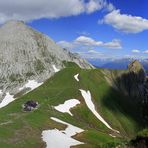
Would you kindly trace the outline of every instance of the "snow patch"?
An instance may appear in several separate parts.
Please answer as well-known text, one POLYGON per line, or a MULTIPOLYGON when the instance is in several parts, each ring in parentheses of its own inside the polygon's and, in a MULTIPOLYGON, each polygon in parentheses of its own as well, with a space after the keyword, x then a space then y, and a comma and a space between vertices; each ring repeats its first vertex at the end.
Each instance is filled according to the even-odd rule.
POLYGON ((120 133, 120 132, 110 127, 110 125, 102 118, 100 114, 96 111, 94 103, 93 103, 90 91, 87 91, 80 89, 80 91, 84 99, 86 104, 91 111, 104 125, 110 129, 115 132, 120 133))
POLYGON ((13 101, 16 100, 12 97, 14 96, 9 94, 11 93, 7 92, 6 95, 0 104, 0 108, 1 108, 7 105, 13 101))
POLYGON ((75 74, 77 75, 74 75, 75 80, 79 82, 79 77, 78 79, 79 75, 80 74, 75 74))
POLYGON ((63 131, 66 135, 73 136, 78 133, 80 133, 84 131, 83 129, 79 128, 68 123, 54 117, 51 117, 51 119, 62 124, 68 125, 67 126, 67 128, 63 131))
POLYGON ((3 94, 2 90, 0 90, 0 95, 3 94))
POLYGON ((63 103, 65 104, 61 104, 59 105, 54 107, 55 109, 63 113, 67 112, 68 113, 72 116, 73 116, 71 112, 70 113, 70 109, 74 107, 78 104, 80 104, 80 101, 76 99, 70 99, 72 100, 68 100, 63 103))
POLYGON ((39 83, 34 80, 28 80, 28 83, 23 86, 24 87, 19 88, 19 92, 20 91, 26 88, 31 88, 31 90, 33 90, 43 84, 43 82, 41 83, 39 83))
POLYGON ((112 137, 114 138, 117 137, 111 134, 108 134, 112 137))
POLYGON ((53 65, 52 65, 53 68, 55 73, 60 71, 61 70, 55 67, 57 66, 53 65))
POLYGON ((57 129, 49 130, 44 130, 42 133, 42 137, 43 141, 45 141, 47 146, 45 147, 48 148, 70 148, 70 147, 75 145, 84 144, 84 143, 78 141, 70 137, 76 135, 78 133, 80 133, 84 131, 84 130, 70 124, 56 118, 52 117, 51 118, 51 119, 62 124, 68 125, 66 126, 68 127, 64 130, 61 130, 61 131, 57 129))

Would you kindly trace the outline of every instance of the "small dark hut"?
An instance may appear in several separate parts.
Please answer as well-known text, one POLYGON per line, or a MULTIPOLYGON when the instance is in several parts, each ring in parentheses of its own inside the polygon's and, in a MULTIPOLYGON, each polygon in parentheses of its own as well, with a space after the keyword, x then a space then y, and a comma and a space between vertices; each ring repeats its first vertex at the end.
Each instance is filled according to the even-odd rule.
POLYGON ((34 100, 31 100, 27 101, 24 105, 23 103, 23 107, 22 105, 24 111, 31 111, 37 108, 38 106, 38 102, 32 101, 34 100))

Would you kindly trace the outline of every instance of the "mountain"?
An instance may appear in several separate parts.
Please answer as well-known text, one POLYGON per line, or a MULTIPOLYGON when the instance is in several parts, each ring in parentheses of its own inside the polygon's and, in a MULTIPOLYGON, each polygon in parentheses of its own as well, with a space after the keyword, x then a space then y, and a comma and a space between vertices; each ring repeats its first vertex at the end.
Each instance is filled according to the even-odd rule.
POLYGON ((22 147, 23 148, 27 147, 31 148, 38 147, 36 148, 45 147, 49 148, 54 147, 68 148, 72 146, 80 148, 89 147, 91 148, 96 147, 120 147, 125 147, 131 138, 135 137, 139 131, 146 127, 148 122, 145 122, 141 109, 143 104, 140 103, 144 100, 136 102, 134 97, 131 95, 126 95, 123 91, 123 89, 117 89, 113 87, 112 83, 110 83, 109 79, 119 82, 124 86, 124 81, 117 81, 119 76, 123 78, 124 74, 128 74, 129 79, 133 79, 130 82, 138 85, 143 83, 143 79, 141 73, 139 76, 139 71, 144 70, 138 61, 135 61, 129 65, 129 69, 125 70, 92 69, 82 69, 74 63, 67 63, 66 67, 58 72, 47 80, 39 87, 15 100, 6 106, 0 109, 0 146, 10 148, 22 147), (37 108, 31 111, 24 111, 23 106, 32 100, 38 103, 37 108), (135 83, 134 80, 138 80, 135 83))
POLYGON ((106 62, 103 66, 102 64, 102 67, 112 69, 127 69, 127 65, 131 62, 132 62, 133 59, 127 58, 123 59, 117 59, 110 61, 106 62))
POLYGON ((38 32, 27 26, 22 22, 14 21, 10 21, 0 28, 0 67, 1 89, 0 93, 3 99, 0 103, 0 147, 5 148, 27 148, 25 147, 34 148, 68 148, 72 147, 81 148, 106 148, 128 147, 128 142, 142 130, 142 136, 146 134, 147 130, 148 122, 148 79, 145 72, 145 69, 139 61, 135 60, 128 64, 126 70, 116 70, 99 68, 95 68, 75 54, 71 53, 55 44, 50 38, 38 32))
POLYGON ((146 74, 145 70, 140 62, 136 60, 133 60, 128 66, 127 70, 121 70, 115 73, 114 73, 111 71, 105 70, 108 72, 106 78, 107 76, 107 79, 114 88, 131 97, 134 97, 136 101, 136 97, 138 100, 138 101, 143 98, 144 98, 145 89, 146 81, 146 74))
POLYGON ((74 62, 80 66, 82 68, 92 68, 92 66, 84 60, 79 57, 78 55, 71 53, 65 49, 64 49, 60 47, 51 39, 47 36, 31 28, 20 21, 10 21, 0 27, 0 85, 1 95, 3 99, 5 95, 5 94, 9 92, 9 93, 14 95, 14 94, 18 93, 20 88, 29 80, 33 80, 37 83, 38 82, 43 82, 53 75, 59 69, 63 69, 65 66, 64 62, 74 62))
MULTIPOLYGON (((89 62, 96 67, 104 68, 113 69, 127 69, 127 65, 135 59, 132 58, 123 58, 119 59, 88 59, 89 62)), ((148 70, 148 59, 138 59, 141 63, 145 69, 146 70, 148 70)))

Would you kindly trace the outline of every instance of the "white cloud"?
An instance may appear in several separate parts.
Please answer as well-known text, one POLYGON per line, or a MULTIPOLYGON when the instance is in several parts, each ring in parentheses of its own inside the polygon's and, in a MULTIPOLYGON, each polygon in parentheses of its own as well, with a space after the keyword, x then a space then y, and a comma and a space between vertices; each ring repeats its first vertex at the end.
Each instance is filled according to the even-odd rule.
POLYGON ((136 59, 140 59, 138 60, 143 59, 147 59, 147 57, 142 55, 136 54, 132 55, 134 54, 130 55, 132 54, 127 55, 129 54, 125 55, 124 54, 123 58, 127 58, 136 59))
POLYGON ((134 53, 140 53, 140 50, 134 49, 131 51, 134 53))
POLYGON ((107 7, 108 12, 109 11, 111 11, 115 10, 115 8, 113 4, 109 3, 107 7))
MULTIPOLYGON (((103 23, 111 25, 116 29, 127 33, 137 33, 141 32, 145 30, 148 30, 148 20, 141 17, 129 15, 127 14, 122 14, 121 15, 120 10, 114 10, 108 14, 104 17, 102 21, 103 21, 103 23)), ((99 23, 101 22, 100 20, 99 23)))
POLYGON ((117 49, 121 49, 122 48, 120 40, 114 39, 110 42, 107 42, 97 41, 89 37, 83 36, 79 36, 81 37, 76 38, 74 42, 81 45, 86 46, 99 46, 107 48, 117 49))
POLYGON ((85 36, 79 36, 79 37, 75 39, 75 40, 71 42, 63 41, 59 41, 58 43, 61 47, 65 48, 70 49, 78 47, 82 47, 86 46, 87 48, 98 47, 102 47, 114 49, 120 49, 122 48, 121 41, 116 39, 111 40, 113 41, 107 42, 97 41, 89 37, 85 36))
MULTIPOLYGON (((114 49, 120 49, 122 48, 120 40, 115 39, 109 42, 105 42, 105 43, 101 41, 97 41, 89 37, 85 36, 80 36, 78 37, 74 40, 72 42, 62 41, 57 42, 60 46, 64 48, 69 49, 73 52, 73 51, 78 53, 81 57, 88 59, 93 58, 91 59, 98 58, 107 58, 107 55, 102 53, 103 52, 97 51, 96 47, 102 47, 114 49)), ((109 54, 108 56, 110 56, 109 54)))
POLYGON ((131 51, 134 53, 139 53, 148 54, 148 50, 146 50, 142 52, 140 50, 134 49, 131 51))
POLYGON ((76 46, 72 43, 65 41, 60 41, 56 43, 62 47, 62 48, 71 49, 75 47, 76 46))
POLYGON ((73 42, 61 41, 60 41, 56 43, 60 45, 60 46, 64 48, 69 49, 73 52, 76 52, 82 57, 87 59, 106 58, 112 55, 108 55, 108 56, 99 51, 97 51, 96 47, 102 47, 114 49, 118 49, 122 48, 120 40, 115 39, 110 42, 107 42, 105 43, 101 41, 97 41, 89 37, 83 36, 79 36, 79 37, 72 41, 73 42))
POLYGON ((105 0, 90 0, 86 5, 86 12, 88 13, 92 13, 98 10, 100 10, 104 8, 108 11, 111 11, 115 9, 113 5, 113 4, 105 2, 107 1, 105 0))
POLYGON ((121 43, 121 41, 117 39, 114 39, 110 42, 105 43, 101 46, 103 46, 107 48, 117 49, 121 49, 122 48, 121 43))
POLYGON ((142 53, 147 54, 148 54, 148 50, 146 50, 142 53))
POLYGON ((83 58, 90 59, 94 59, 104 57, 106 56, 102 53, 94 50, 88 50, 90 51, 82 52, 78 52, 79 55, 83 58))
POLYGON ((45 18, 56 18, 69 16, 74 15, 78 15, 82 13, 91 13, 98 10, 104 9, 108 9, 109 6, 110 8, 110 4, 103 2, 106 0, 88 0, 88 2, 87 3, 82 0, 5 0, 1 0, 0 3, 0 23, 4 23, 6 21, 14 19, 15 20, 19 20, 28 21, 36 19, 45 18))
POLYGON ((86 5, 86 9, 87 13, 91 13, 97 10, 98 10, 102 9, 103 5, 98 2, 94 0, 90 0, 86 5))
POLYGON ((99 46, 103 44, 103 42, 99 41, 95 41, 95 40, 89 37, 83 36, 79 36, 81 37, 76 38, 74 42, 77 44, 79 44, 89 46, 99 46))
MULTIPOLYGON (((95 50, 89 50, 88 53, 92 53, 93 55, 93 53, 98 54, 100 54, 100 52, 99 52, 95 50)), ((102 54, 103 53, 101 53, 101 54, 102 54)))

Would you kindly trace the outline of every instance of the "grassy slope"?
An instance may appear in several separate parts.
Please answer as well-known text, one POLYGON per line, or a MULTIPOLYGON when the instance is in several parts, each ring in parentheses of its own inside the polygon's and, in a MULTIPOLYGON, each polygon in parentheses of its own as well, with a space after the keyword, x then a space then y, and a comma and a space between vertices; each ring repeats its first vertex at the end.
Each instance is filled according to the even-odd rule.
POLYGON ((100 69, 94 70, 83 70, 79 68, 75 65, 70 64, 69 67, 57 73, 40 87, 33 91, 21 97, 4 108, 0 109, 0 146, 3 148, 18 148, 23 148, 27 147, 31 148, 38 147, 45 147, 45 143, 41 139, 41 134, 43 130, 48 129, 57 128, 62 129, 66 127, 49 119, 51 116, 55 117, 84 129, 86 131, 74 137, 86 143, 85 145, 77 146, 78 147, 97 147, 106 145, 112 143, 119 143, 123 140, 131 137, 140 129, 140 125, 136 121, 136 117, 138 118, 136 113, 127 109, 133 107, 132 104, 127 107, 128 101, 126 104, 127 99, 112 89, 110 87, 104 78, 103 74, 100 69), (113 128, 121 131, 120 138, 113 138, 108 134, 113 132, 106 128, 90 111, 86 106, 84 100, 81 95, 79 90, 80 88, 86 90, 90 90, 93 97, 94 102, 98 111, 113 128), (68 113, 63 114, 55 110, 52 106, 58 105, 65 102, 63 101, 73 98, 79 99, 82 103, 71 110, 74 115, 72 118, 68 113), (26 101, 32 99, 38 101, 40 105, 39 109, 32 112, 23 112, 21 106, 26 101), (79 72, 80 75, 80 82, 78 82, 72 77, 79 72), (128 115, 128 111, 130 112, 128 115))

